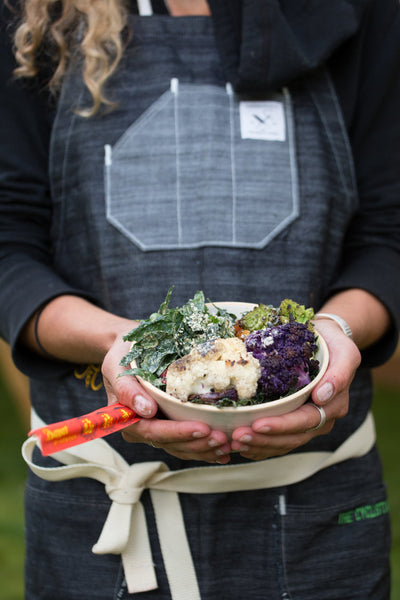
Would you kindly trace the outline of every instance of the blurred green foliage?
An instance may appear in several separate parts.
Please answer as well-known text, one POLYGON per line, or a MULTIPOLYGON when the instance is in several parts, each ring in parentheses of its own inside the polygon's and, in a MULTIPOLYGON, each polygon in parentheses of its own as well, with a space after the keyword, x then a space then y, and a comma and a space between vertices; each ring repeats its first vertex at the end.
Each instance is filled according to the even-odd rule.
POLYGON ((16 407, 9 395, 1 378, 0 379, 0 403, 1 411, 0 442, 0 583, 0 600, 23 600, 23 574, 24 532, 23 507, 24 484, 26 468, 20 453, 20 448, 26 434, 16 407))
POLYGON ((385 481, 388 489, 390 512, 392 520, 392 593, 391 600, 400 600, 400 478, 399 474, 400 456, 399 434, 400 412, 400 387, 383 387, 379 385, 376 390, 373 408, 376 424, 378 445, 383 461, 385 481))

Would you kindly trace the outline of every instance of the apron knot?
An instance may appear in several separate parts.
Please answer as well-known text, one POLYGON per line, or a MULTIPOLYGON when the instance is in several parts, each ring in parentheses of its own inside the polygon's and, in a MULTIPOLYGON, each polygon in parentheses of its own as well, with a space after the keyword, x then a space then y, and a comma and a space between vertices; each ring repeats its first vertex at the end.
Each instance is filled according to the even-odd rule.
POLYGON ((139 502, 143 491, 151 486, 151 482, 154 475, 158 473, 164 472, 169 470, 166 464, 158 461, 159 462, 137 463, 126 467, 123 472, 118 472, 114 478, 109 482, 105 486, 107 494, 112 501, 122 505, 134 505, 139 502))

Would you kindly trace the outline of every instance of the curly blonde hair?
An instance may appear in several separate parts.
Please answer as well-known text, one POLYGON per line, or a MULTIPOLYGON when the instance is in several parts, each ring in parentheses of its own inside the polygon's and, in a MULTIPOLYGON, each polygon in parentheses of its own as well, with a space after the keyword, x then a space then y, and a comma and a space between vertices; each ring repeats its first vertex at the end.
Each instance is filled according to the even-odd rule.
POLYGON ((14 36, 16 58, 18 65, 15 71, 16 77, 34 77, 38 72, 38 56, 45 48, 46 56, 50 55, 54 61, 54 68, 49 84, 51 90, 56 93, 60 87, 71 57, 75 51, 79 50, 83 59, 82 75, 84 83, 89 90, 92 100, 92 106, 77 112, 83 116, 93 116, 101 105, 111 106, 112 102, 104 95, 104 84, 116 69, 123 52, 123 32, 127 24, 127 12, 124 0, 24 0, 23 5, 23 14, 14 36))

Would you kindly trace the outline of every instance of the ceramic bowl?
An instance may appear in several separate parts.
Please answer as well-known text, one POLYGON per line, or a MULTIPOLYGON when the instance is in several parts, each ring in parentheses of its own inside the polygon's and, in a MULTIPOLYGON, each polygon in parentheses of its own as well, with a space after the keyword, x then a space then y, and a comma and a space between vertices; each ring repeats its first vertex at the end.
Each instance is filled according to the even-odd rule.
MULTIPOLYGON (((260 417, 279 416, 297 409, 308 399, 313 389, 323 376, 327 368, 329 360, 328 348, 322 336, 318 334, 317 344, 318 348, 316 356, 320 364, 319 374, 306 386, 294 393, 281 399, 251 406, 218 408, 213 406, 183 402, 161 390, 139 377, 141 384, 156 401, 164 414, 170 419, 180 421, 186 420, 204 422, 214 429, 223 431, 229 435, 235 429, 240 426, 249 426, 260 417)), ((256 306, 255 304, 235 302, 216 302, 215 305, 226 310, 231 313, 235 314, 238 318, 256 306)))

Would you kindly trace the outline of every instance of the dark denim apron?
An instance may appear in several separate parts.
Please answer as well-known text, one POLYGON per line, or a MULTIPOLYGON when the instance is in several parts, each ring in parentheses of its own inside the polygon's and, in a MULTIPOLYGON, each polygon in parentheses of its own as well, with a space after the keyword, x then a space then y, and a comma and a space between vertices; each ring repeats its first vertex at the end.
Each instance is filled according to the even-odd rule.
MULTIPOLYGON (((50 171, 53 203, 54 267, 66 280, 95 296, 103 308, 129 318, 144 318, 159 306, 171 284, 175 285, 173 301, 180 305, 201 288, 208 299, 276 303, 287 296, 318 309, 339 265, 345 229, 358 205, 349 143, 330 77, 323 69, 286 89, 255 97, 238 96, 224 79, 209 18, 156 16, 132 18, 132 39, 119 69, 107 86, 107 95, 116 101, 116 108, 86 120, 71 110, 91 103, 80 80, 79 69, 72 68, 64 84, 52 136, 50 171)), ((203 600, 276 599, 311 600, 388 599, 388 560, 389 526, 379 458, 375 449, 365 457, 331 467, 300 484, 277 489, 210 495, 181 494, 181 502, 201 593, 203 600)), ((101 484, 86 478, 50 484, 30 474, 27 490, 27 600, 124 599, 129 597, 118 555, 94 556, 91 549, 101 531, 110 503, 101 484)), ((59 379, 32 382, 32 403, 45 423, 80 415, 107 403, 97 367, 87 366, 59 379)), ((350 414, 336 424, 332 433, 314 440, 301 450, 335 450, 364 419, 371 402, 370 375, 361 370, 353 384, 350 414)), ((133 596, 138 600, 170 599, 149 497, 144 498, 160 589, 133 596)), ((160 460, 160 452, 145 445, 128 445, 117 433, 107 439, 129 462, 160 460)), ((188 464, 165 454, 161 457, 173 469, 185 468, 188 464)), ((247 462, 235 454, 233 462, 247 462)), ((45 465, 55 461, 38 458, 45 465)))

